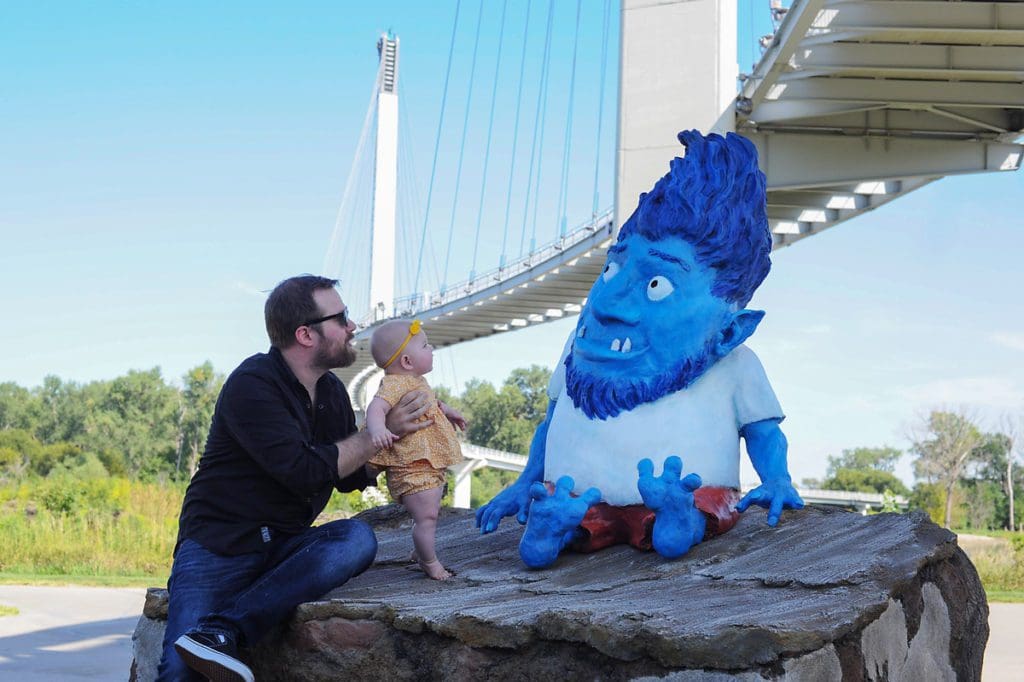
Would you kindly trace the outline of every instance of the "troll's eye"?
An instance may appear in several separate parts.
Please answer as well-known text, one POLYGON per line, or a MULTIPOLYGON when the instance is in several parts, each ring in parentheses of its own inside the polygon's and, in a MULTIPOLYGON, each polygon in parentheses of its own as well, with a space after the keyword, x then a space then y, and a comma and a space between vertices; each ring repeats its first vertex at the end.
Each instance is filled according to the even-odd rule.
POLYGON ((619 264, 613 261, 609 261, 606 265, 604 270, 602 274, 603 280, 606 282, 612 278, 619 272, 620 268, 619 264))
POLYGON ((670 281, 665 276, 656 276, 648 282, 646 293, 648 298, 653 301, 658 301, 669 295, 674 289, 670 281))

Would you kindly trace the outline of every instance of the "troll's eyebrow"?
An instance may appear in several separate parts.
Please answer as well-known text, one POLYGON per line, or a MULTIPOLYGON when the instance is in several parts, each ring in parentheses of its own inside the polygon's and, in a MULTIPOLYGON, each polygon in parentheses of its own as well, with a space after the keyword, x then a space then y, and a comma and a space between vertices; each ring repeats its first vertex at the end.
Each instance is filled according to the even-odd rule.
POLYGON ((649 250, 649 254, 660 259, 676 264, 684 271, 689 272, 691 268, 687 263, 676 257, 662 251, 653 248, 649 250))
POLYGON ((614 254, 619 253, 625 251, 625 247, 623 244, 617 243, 608 248, 608 254, 614 254))

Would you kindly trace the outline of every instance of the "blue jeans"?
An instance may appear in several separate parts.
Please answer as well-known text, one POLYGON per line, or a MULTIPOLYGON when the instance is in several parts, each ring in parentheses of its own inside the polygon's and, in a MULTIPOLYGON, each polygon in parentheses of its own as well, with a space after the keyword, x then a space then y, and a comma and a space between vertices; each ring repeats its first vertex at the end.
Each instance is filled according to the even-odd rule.
POLYGON ((376 557, 377 541, 369 525, 357 520, 340 520, 310 529, 299 535, 275 541, 265 552, 228 556, 213 553, 194 541, 185 539, 178 548, 168 583, 169 597, 167 625, 163 641, 163 652, 157 680, 203 680, 183 663, 173 646, 177 638, 196 626, 233 635, 243 644, 254 645, 275 626, 283 622, 299 604, 316 599, 367 569, 376 557))

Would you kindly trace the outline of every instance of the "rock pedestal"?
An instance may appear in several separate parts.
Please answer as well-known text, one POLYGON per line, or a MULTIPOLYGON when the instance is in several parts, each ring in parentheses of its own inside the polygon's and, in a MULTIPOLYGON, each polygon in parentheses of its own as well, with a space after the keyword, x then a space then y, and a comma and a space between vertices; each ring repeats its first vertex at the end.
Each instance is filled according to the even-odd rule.
MULTIPOLYGON (((566 553, 548 570, 531 571, 520 564, 517 547, 522 528, 509 519, 493 535, 479 536, 470 512, 445 510, 438 528, 438 555, 457 576, 445 583, 428 580, 408 558, 412 549, 409 520, 399 507, 385 507, 362 517, 375 526, 380 543, 376 562, 367 572, 318 601, 300 605, 292 619, 247 653, 258 680, 499 680, 573 679, 642 680, 979 680, 988 631, 986 599, 975 570, 950 533, 918 513, 867 516, 819 508, 785 513, 777 529, 766 526, 764 511, 749 509, 734 530, 701 544, 673 562, 625 546, 586 555, 566 553)), ((153 679, 166 613, 166 591, 152 589, 134 636, 134 672, 139 680, 153 679)))

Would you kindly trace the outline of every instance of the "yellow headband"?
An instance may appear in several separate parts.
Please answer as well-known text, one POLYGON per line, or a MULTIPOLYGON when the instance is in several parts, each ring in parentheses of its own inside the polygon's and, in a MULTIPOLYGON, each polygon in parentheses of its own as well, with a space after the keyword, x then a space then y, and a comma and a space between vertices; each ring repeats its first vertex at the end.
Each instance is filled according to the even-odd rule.
POLYGON ((419 333, 420 333, 422 324, 420 320, 415 320, 409 324, 408 334, 398 348, 384 364, 381 369, 385 369, 389 367, 399 355, 413 337, 419 333))

